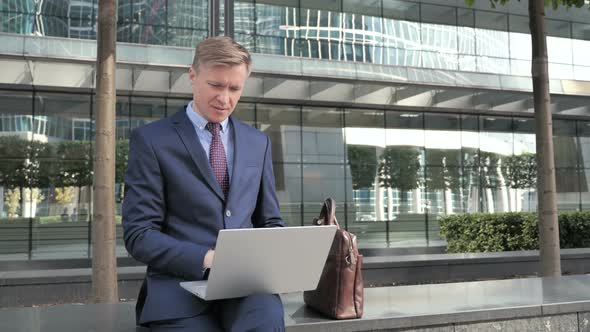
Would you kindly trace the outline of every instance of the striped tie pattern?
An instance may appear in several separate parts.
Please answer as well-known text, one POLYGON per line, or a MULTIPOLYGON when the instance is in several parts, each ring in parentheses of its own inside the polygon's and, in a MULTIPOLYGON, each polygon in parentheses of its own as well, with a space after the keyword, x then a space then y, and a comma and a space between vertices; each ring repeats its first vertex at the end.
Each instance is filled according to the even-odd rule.
POLYGON ((229 188, 229 177, 226 156, 223 144, 220 136, 221 124, 208 122, 205 128, 212 134, 212 139, 210 147, 210 151, 209 160, 211 167, 217 180, 220 185, 226 198, 229 188))

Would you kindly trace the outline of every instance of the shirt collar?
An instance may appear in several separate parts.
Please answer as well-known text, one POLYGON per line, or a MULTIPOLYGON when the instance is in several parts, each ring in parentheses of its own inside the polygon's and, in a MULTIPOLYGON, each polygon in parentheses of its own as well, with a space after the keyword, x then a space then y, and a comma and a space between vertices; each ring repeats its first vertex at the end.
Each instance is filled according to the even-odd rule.
MULTIPOLYGON (((189 102, 186 108, 186 113, 193 125, 202 130, 205 130, 205 126, 207 125, 208 121, 193 109, 193 101, 189 102)), ((228 128, 229 122, 229 118, 228 118, 221 122, 221 131, 225 133, 228 128)))

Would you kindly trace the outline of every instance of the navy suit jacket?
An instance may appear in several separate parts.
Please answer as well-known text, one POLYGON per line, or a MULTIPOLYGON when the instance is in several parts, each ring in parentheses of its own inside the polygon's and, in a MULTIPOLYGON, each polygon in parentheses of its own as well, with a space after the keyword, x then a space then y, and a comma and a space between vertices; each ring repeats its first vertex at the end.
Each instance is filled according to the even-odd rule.
POLYGON ((207 251, 215 247, 218 232, 222 229, 283 226, 275 190, 270 141, 268 136, 230 116, 234 138, 234 163, 229 192, 226 200, 214 175, 192 123, 183 110, 171 116, 135 129, 131 135, 128 168, 125 177, 125 196, 123 204, 122 219, 125 245, 131 256, 147 265, 146 276, 139 295, 136 310, 138 324, 159 320, 173 319, 194 316, 206 309, 207 304, 179 286, 180 281, 203 279, 202 262, 207 251))

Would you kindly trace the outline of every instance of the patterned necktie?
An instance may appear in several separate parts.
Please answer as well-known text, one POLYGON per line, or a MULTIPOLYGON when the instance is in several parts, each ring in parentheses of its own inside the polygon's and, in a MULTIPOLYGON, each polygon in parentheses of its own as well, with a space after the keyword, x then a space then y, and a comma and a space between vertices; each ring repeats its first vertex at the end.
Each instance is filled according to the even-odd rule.
POLYGON ((221 126, 219 123, 214 123, 208 122, 205 128, 212 134, 212 139, 210 147, 210 152, 209 159, 211 167, 217 180, 220 185, 225 197, 226 197, 229 189, 229 176, 228 172, 226 156, 223 144, 221 138, 220 134, 221 126))

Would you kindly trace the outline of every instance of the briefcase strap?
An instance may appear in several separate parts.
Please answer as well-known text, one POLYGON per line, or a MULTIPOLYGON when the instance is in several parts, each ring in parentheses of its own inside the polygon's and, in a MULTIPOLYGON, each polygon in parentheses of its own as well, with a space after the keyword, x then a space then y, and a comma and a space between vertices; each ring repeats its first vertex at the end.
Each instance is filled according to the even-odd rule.
POLYGON ((336 225, 340 230, 340 227, 336 217, 335 212, 336 205, 335 200, 329 197, 325 199, 320 214, 319 218, 314 218, 313 222, 317 225, 336 225))

